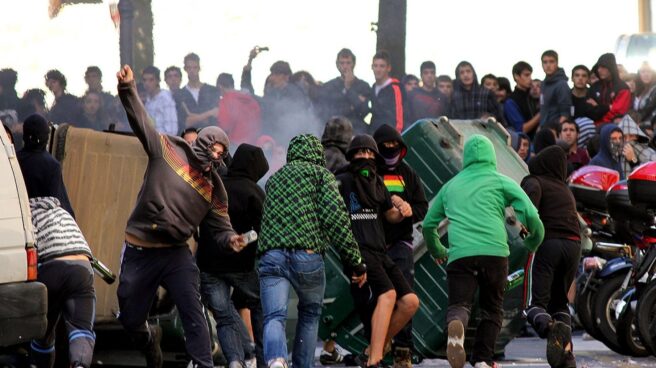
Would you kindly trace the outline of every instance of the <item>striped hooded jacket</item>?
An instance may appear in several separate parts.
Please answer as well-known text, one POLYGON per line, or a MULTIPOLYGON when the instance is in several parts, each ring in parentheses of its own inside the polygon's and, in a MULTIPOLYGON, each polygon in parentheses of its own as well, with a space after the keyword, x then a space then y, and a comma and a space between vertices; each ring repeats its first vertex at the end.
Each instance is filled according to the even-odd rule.
POLYGON ((58 199, 54 197, 36 197, 29 200, 32 217, 32 221, 36 232, 36 245, 39 262, 44 262, 58 257, 70 255, 85 255, 91 258, 92 254, 88 244, 74 219, 66 210, 62 208, 58 199))

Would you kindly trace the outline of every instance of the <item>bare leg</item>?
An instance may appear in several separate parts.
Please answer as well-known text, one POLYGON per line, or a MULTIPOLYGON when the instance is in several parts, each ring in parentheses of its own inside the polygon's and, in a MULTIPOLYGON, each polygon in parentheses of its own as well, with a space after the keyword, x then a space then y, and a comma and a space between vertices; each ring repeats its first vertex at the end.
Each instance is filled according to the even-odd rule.
POLYGON ((385 342, 389 342, 396 334, 400 332, 403 328, 412 318, 416 312, 419 306, 419 300, 416 294, 412 293, 405 295, 396 302, 396 308, 393 312, 391 318, 387 335, 385 342))
POLYGON ((383 351, 391 318, 396 301, 396 292, 393 290, 389 290, 378 297, 376 306, 372 316, 372 322, 371 339, 369 352, 369 356, 367 364, 369 366, 377 364, 383 357, 383 351))

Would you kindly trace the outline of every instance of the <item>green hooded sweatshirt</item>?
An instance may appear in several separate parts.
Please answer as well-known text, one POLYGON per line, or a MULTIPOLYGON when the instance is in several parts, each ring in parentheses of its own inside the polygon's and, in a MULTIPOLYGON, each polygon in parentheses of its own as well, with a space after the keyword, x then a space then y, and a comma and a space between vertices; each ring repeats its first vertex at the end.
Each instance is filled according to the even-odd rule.
POLYGON ((267 181, 261 231, 258 243, 258 253, 261 254, 271 249, 311 250, 323 254, 329 245, 333 245, 338 251, 344 263, 350 266, 357 266, 362 262, 358 246, 353 235, 350 222, 344 202, 339 192, 335 176, 325 168, 325 159, 323 147, 317 137, 309 134, 294 136, 289 145, 286 164, 267 181))
POLYGON ((523 244, 531 251, 535 251, 544 238, 544 228, 536 209, 520 186, 508 177, 497 172, 495 150, 489 139, 481 135, 473 135, 465 142, 463 170, 445 184, 439 192, 423 222, 423 233, 428 249, 437 260, 447 256, 447 251, 440 241, 437 229, 442 220, 448 219, 448 238, 449 242, 448 263, 464 257, 477 256, 496 256, 505 257, 509 256, 509 251, 505 226, 505 207, 513 206, 518 220, 525 225, 529 233, 523 244))

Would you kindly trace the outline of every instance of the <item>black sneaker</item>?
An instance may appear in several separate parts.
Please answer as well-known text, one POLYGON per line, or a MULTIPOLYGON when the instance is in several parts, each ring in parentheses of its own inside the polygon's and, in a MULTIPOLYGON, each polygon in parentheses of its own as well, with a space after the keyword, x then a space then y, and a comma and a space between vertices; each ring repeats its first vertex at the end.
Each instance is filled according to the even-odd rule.
POLYGON ((144 353, 146 360, 146 366, 149 368, 162 368, 163 364, 163 360, 162 351, 160 346, 162 335, 162 331, 160 327, 156 325, 149 325, 150 338, 148 343, 142 352, 144 353))
POLYGON ((551 325, 549 329, 546 353, 548 362, 551 367, 560 367, 564 365, 567 353, 566 346, 571 342, 571 328, 566 324, 560 321, 554 321, 551 325))
POLYGON ((343 362, 344 358, 337 350, 336 347, 332 352, 328 352, 324 350, 323 349, 320 355, 320 363, 325 366, 339 364, 343 362))

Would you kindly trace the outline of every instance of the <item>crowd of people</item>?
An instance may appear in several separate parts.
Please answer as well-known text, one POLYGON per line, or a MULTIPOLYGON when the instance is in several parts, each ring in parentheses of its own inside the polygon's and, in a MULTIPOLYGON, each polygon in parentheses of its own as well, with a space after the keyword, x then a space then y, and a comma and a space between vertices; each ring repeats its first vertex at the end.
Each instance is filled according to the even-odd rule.
MULTIPOLYGON (((581 250, 575 202, 565 183, 569 173, 590 163, 618 171, 623 179, 638 165, 656 159, 653 130, 656 119, 656 74, 646 62, 635 75, 622 73, 612 54, 603 54, 591 69, 581 64, 572 68, 572 89, 553 49, 542 53, 544 81, 532 79, 533 66, 521 60, 512 67, 513 91, 508 79, 487 74, 480 81, 472 64, 463 60, 456 68, 454 78, 436 73, 436 64, 428 60, 420 65, 420 79, 409 74, 400 81, 390 76, 392 68, 388 52, 378 51, 371 61, 375 81, 371 86, 353 74, 356 57, 349 49, 340 50, 335 60, 340 76, 321 85, 306 71, 293 72, 285 60, 273 63, 261 97, 254 94, 250 76, 257 48, 251 51, 237 91, 231 74, 220 73, 215 86, 200 82, 200 58, 191 52, 183 61, 188 83, 182 88, 182 71, 173 65, 163 72, 168 90, 160 88, 160 70, 153 65, 143 69, 139 79, 128 65, 118 71, 118 98, 103 90, 101 70, 90 66, 84 76, 89 88, 82 99, 66 93, 66 78, 55 69, 46 74, 46 84, 55 97, 54 105, 46 110, 43 90, 29 90, 19 99, 15 90, 16 71, 0 70, 0 117, 16 143, 26 142, 19 155, 27 187, 36 209, 65 208, 59 215, 75 217, 61 180, 61 168, 45 151, 48 121, 99 130, 130 130, 139 140, 148 156, 147 174, 126 228, 118 290, 119 320, 146 357, 148 367, 162 367, 161 330, 146 320, 158 287, 163 285, 178 309, 184 327, 187 352, 195 366, 213 367, 203 303, 216 319, 218 338, 231 368, 250 366, 281 368, 289 366, 285 329, 290 288, 298 294, 298 322, 291 361, 297 367, 312 367, 325 286, 323 255, 330 245, 338 250, 351 283, 351 293, 370 345, 352 361, 362 367, 381 367, 383 357, 391 350, 395 367, 412 367, 412 318, 420 304, 414 286, 413 224, 423 221, 423 236, 438 265, 445 263, 448 278, 447 355, 452 368, 465 366, 464 336, 476 289, 480 290, 481 320, 469 362, 476 367, 494 367, 493 348, 500 329, 508 256, 503 209, 511 205, 524 228, 525 244, 532 253, 528 267, 527 318, 541 337, 548 338, 547 359, 553 367, 575 367, 567 295, 581 250), (530 174, 520 185, 497 172, 494 148, 487 138, 475 135, 465 142, 462 171, 442 187, 430 209, 419 176, 404 161, 408 148, 401 134, 417 120, 444 116, 453 119, 495 119, 507 129, 514 149, 528 165, 530 174), (195 256, 184 243, 196 233, 199 245, 195 256), (441 242, 438 229, 449 227, 448 250, 441 242), (260 237, 251 244, 244 235, 254 229, 260 237), (264 191, 256 182, 269 175, 264 191), (50 179, 46 186, 40 181, 47 172, 50 179)), ((87 344, 71 353, 71 361, 88 368, 94 337, 85 319, 81 336, 87 344)), ((54 350, 52 336, 32 343, 38 366, 46 367, 54 350)), ((319 360, 326 365, 345 362, 333 341, 325 341, 319 360)), ((52 315, 58 316, 73 290, 60 291, 52 315)), ((75 261, 91 256, 84 244, 59 256, 76 256, 75 261)), ((38 218, 36 231, 49 225, 38 218)), ((44 282, 54 283, 50 274, 43 272, 44 282)))

